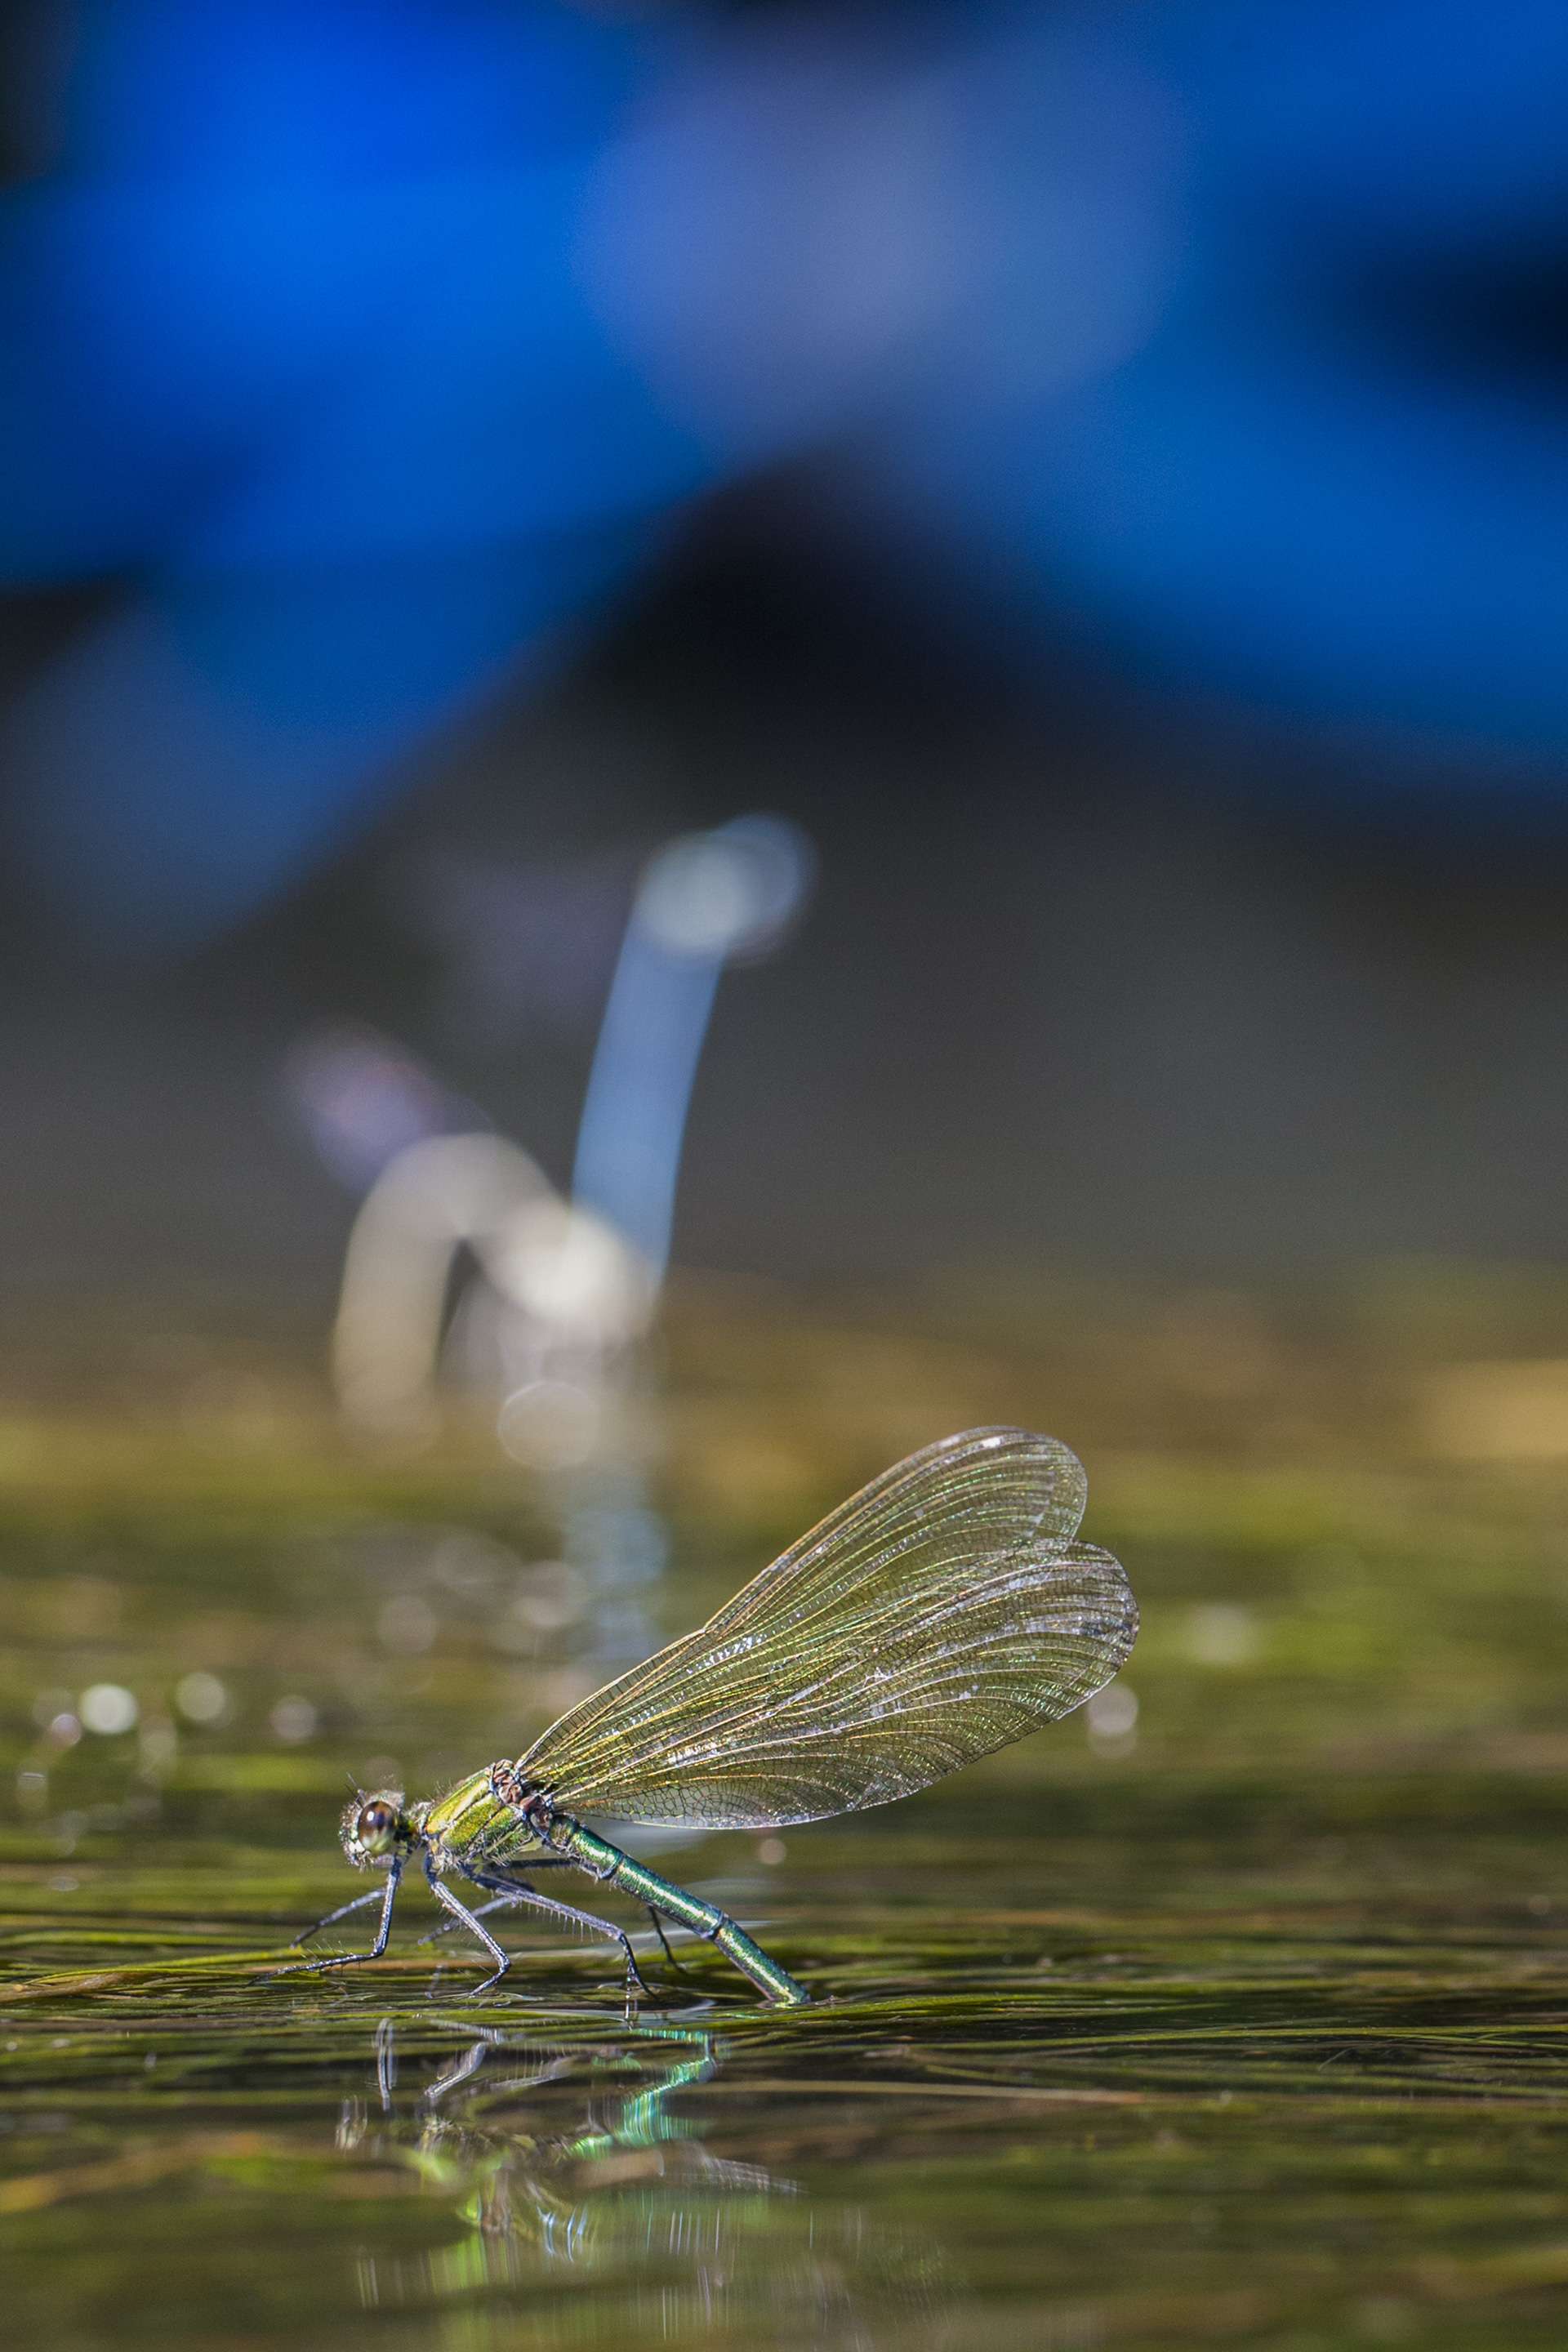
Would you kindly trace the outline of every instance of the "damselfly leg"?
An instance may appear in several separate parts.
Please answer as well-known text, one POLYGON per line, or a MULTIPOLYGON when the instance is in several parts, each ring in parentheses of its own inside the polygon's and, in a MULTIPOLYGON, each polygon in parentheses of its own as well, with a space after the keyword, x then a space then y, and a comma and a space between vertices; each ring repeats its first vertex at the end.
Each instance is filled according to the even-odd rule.
MULTIPOLYGON (((531 1874, 543 1867, 570 1867, 566 1856, 544 1855, 530 1858, 525 1874, 521 1873, 508 1883, 512 1892, 531 1891, 531 1874)), ((449 1917, 417 1939, 421 1945, 427 1945, 444 1938, 456 1932, 462 1922, 449 1917)), ((494 1910, 505 1907, 509 1897, 502 1896, 472 1907, 468 1916, 480 1920, 494 1910)), ((487 1884, 471 1869, 468 1874, 478 1884, 487 1884)))
POLYGON ((383 1901, 384 1897, 384 1888, 377 1885, 340 1906, 319 1919, 295 1937, 296 1944, 300 1945, 352 1913, 383 1901))
MULTIPOLYGON (((611 1941, 620 1948, 626 1965, 628 1999, 634 1986, 650 2000, 655 1997, 641 1971, 628 1937, 616 1924, 541 1895, 520 1880, 510 1880, 494 1873, 473 1873, 473 1882, 490 1893, 494 1899, 481 1907, 488 1914, 505 1907, 529 1906, 611 1941)), ((500 1950, 479 1923, 479 1913, 468 1911, 447 1891, 433 1881, 438 1899, 466 1921, 491 1951, 500 1950)), ((476 1991, 485 1990, 510 1965, 503 1954, 501 1968, 476 1991)))
POLYGON ((510 1963, 509 1956, 479 1921, 437 1877, 426 1854, 425 1858, 426 1875, 432 1893, 439 1903, 453 1915, 456 1921, 468 1928, 497 1963, 490 1975, 472 1990, 471 1997, 476 1998, 487 1991, 508 1972, 510 1963))
POLYGON ((679 1975, 690 1979, 692 1973, 678 1957, 670 1946, 660 1916, 651 1905, 642 1906, 647 1910, 649 1920, 668 1965, 679 1975))
POLYGON ((386 1949, 394 1907, 403 1867, 401 1860, 394 1860, 388 1869, 384 1890, 375 1890, 346 1905, 305 1932, 310 1934, 374 1900, 379 1892, 382 1902, 382 1911, 374 1945, 368 1952, 336 1955, 314 1961, 289 1964, 274 1973, 321 1972, 381 1958, 386 1949))
MULTIPOLYGON (((473 1907, 468 1916, 478 1921, 499 1910, 513 1906, 536 1893, 527 1880, 521 1878, 510 1883, 508 1891, 473 1907)), ((690 1978, 691 1972, 673 1951, 658 1912, 650 1905, 644 1905, 651 1927, 671 1969, 679 1975, 690 1978)), ((449 1917, 417 1940, 425 1946, 454 1934, 462 1922, 449 1917)), ((546 1866, 568 1866, 564 1856, 548 1856, 530 1861, 529 1874, 546 1866)), ((476 1879, 476 1884, 488 1885, 490 1881, 476 1879)), ((591 1915, 576 1914, 583 1918, 591 1915)))

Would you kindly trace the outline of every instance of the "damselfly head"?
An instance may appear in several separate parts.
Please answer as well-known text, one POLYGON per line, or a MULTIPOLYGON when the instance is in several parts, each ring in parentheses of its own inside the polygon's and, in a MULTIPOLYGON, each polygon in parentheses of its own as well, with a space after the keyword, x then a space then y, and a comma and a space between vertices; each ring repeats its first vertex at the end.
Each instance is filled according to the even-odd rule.
POLYGON ((416 1828, 404 1809, 404 1792, 384 1790, 366 1796, 358 1793, 342 1812, 341 1836, 347 1858, 357 1867, 372 1866, 390 1861, 396 1854, 407 1853, 416 1840, 416 1828))

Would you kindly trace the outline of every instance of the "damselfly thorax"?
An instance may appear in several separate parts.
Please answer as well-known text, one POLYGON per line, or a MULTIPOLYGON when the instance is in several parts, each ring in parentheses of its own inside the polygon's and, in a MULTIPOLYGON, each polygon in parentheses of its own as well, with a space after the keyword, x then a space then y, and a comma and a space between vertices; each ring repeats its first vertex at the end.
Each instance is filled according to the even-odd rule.
POLYGON ((466 1859, 481 1853, 499 1859, 500 1849, 520 1850, 531 1840, 548 1847, 552 1809, 542 1792, 521 1777, 510 1759, 501 1759, 460 1783, 445 1797, 418 1811, 417 1828, 431 1849, 437 1870, 463 1869, 466 1859))

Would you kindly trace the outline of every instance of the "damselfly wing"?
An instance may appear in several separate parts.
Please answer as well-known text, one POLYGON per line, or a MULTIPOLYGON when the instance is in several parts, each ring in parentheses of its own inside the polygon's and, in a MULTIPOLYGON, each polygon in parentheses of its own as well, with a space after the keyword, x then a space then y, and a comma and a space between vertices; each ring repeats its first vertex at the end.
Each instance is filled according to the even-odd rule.
POLYGON ((1014 1428, 973 1430, 926 1447, 875 1479, 788 1549, 700 1628, 608 1684, 559 1718, 516 1762, 516 1774, 565 1812, 713 1827, 778 1827, 895 1801, 1070 1712, 1118 1672, 1133 1645, 1139 1612, 1123 1570, 1107 1551, 1074 1540, 1088 1495, 1083 1465, 1060 1441, 1014 1428))

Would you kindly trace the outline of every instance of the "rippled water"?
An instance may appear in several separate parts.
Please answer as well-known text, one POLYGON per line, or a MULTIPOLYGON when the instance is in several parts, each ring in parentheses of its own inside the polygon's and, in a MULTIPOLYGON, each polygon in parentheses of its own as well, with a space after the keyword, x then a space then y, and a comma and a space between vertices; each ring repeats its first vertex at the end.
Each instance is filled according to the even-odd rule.
POLYGON ((290 1406, 264 1429, 57 1415, 0 1441, 0 1696, 15 1799, 0 1849, 0 2223, 10 2341, 47 2347, 319 2345, 816 2347, 1556 2345, 1568 2334, 1568 1717, 1562 1693, 1568 1540, 1552 1476, 1468 1470, 1402 1445, 1394 1407, 1374 1430, 1304 1423, 1234 1448, 1120 1426, 1104 1391, 1077 1428, 1061 1382, 1012 1343, 764 1331, 677 1353, 662 1459, 591 1489, 519 1484, 475 1445, 406 1465, 364 1465, 290 1406), (1064 1725, 917 1801, 772 1843, 731 1834, 658 1847, 659 1866, 733 1910, 819 1997, 805 2012, 769 2013, 710 1950, 677 1946, 689 1973, 628 2018, 614 1964, 596 1948, 511 1929, 521 1963, 501 1995, 465 1997, 482 1972, 411 1892, 384 1963, 329 1979, 277 1974, 292 1930, 353 1890, 333 1838, 346 1770, 424 1790, 516 1744, 629 1646, 685 1628, 858 1477, 926 1436, 1005 1412, 1079 1442, 1092 1474, 1089 1533, 1124 1557, 1145 1609, 1129 1706, 1064 1725), (136 1726, 72 1737, 91 1685, 132 1694, 136 1726))

